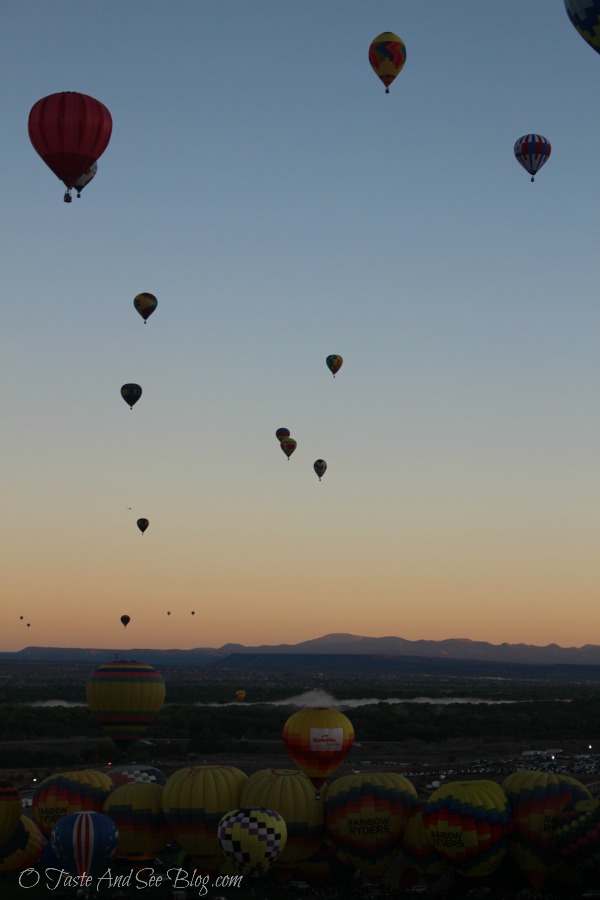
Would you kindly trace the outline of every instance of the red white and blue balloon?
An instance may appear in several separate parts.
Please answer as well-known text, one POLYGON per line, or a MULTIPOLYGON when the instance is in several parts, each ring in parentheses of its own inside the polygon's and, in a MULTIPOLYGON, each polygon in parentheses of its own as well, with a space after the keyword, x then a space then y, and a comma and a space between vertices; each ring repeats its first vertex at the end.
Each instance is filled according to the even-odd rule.
POLYGON ((522 136, 515 142, 514 151, 516 159, 531 176, 532 183, 535 175, 547 161, 551 152, 551 145, 547 138, 541 135, 532 133, 522 136))
POLYGON ((72 875, 98 876, 104 872, 117 847, 118 839, 118 829, 110 817, 102 813, 85 811, 66 815, 59 819, 52 831, 51 838, 52 849, 63 867, 72 875))

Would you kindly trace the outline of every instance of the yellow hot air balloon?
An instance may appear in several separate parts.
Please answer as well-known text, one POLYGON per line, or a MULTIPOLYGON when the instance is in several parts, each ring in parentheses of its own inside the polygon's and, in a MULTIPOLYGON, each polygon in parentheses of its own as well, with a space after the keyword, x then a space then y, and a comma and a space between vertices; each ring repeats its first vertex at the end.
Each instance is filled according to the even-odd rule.
POLYGON ((49 837, 54 826, 58 820, 69 814, 83 811, 102 812, 103 803, 114 787, 109 776, 99 770, 87 770, 69 771, 50 776, 42 781, 35 790, 32 802, 32 814, 36 823, 44 834, 49 837))
POLYGON ((238 808, 228 812, 220 821, 218 827, 218 839, 223 853, 232 862, 239 873, 246 877, 259 877, 267 872, 270 867, 278 858, 286 845, 287 831, 285 822, 278 812, 269 809, 257 808, 238 808))
POLYGON ((557 849, 555 837, 556 829, 568 809, 573 810, 579 801, 592 799, 589 790, 577 780, 566 775, 530 770, 522 770, 509 774, 502 784, 513 809, 513 832, 509 847, 510 853, 534 889, 540 890, 547 879, 560 868, 561 862, 557 849))
POLYGON ((44 841, 42 833, 33 820, 23 814, 7 841, 0 845, 0 872, 12 872, 21 871, 27 868, 35 866, 41 857, 44 841))
POLYGON ((150 665, 133 661, 118 661, 101 665, 90 675, 86 687, 87 702, 96 719, 120 749, 125 749, 139 739, 154 720, 162 707, 165 696, 165 684, 160 673, 150 665))
POLYGON ((106 799, 102 811, 113 820, 118 830, 117 854, 128 859, 145 860, 153 859, 170 843, 170 836, 162 809, 162 800, 163 786, 153 782, 133 782, 116 788, 106 799))
POLYGON ((369 48, 369 61, 375 73, 386 87, 385 93, 389 93, 389 87, 404 66, 406 59, 406 46, 400 37, 392 32, 383 32, 374 38, 369 48))
POLYGON ((309 779, 316 788, 318 797, 320 788, 331 774, 336 770, 346 757, 354 743, 354 730, 351 722, 343 713, 335 709, 314 707, 300 710, 289 717, 283 728, 283 740, 287 751, 292 760, 309 779))
POLYGON ((13 785, 3 779, 0 783, 0 845, 4 843, 10 836, 18 824, 22 811, 22 806, 18 790, 13 785))
POLYGON ((198 866, 203 872, 216 871, 224 863, 217 836, 217 826, 224 814, 238 806, 242 788, 248 776, 238 768, 224 765, 200 765, 181 769, 172 774, 163 788, 162 807, 169 830, 173 838, 183 851, 198 860, 198 866))
POLYGON ((371 773, 365 774, 356 774, 339 777, 328 785, 325 800, 325 829, 358 869, 371 878, 379 878, 389 866, 398 853, 400 839, 411 811, 417 802, 417 792, 411 782, 402 775, 392 772, 371 773))
POLYGON ((500 785, 490 780, 481 780, 448 782, 436 790, 427 801, 424 812, 424 824, 431 840, 440 855, 446 859, 460 874, 471 877, 483 877, 492 873, 506 854, 512 827, 511 809, 507 795, 500 785))
POLYGON ((278 867, 296 864, 309 859, 317 850, 324 831, 324 805, 322 800, 316 800, 313 785, 303 773, 297 770, 283 769, 263 769, 251 774, 241 790, 240 807, 260 807, 274 810, 282 816, 287 826, 287 840, 286 845, 278 860, 278 867))

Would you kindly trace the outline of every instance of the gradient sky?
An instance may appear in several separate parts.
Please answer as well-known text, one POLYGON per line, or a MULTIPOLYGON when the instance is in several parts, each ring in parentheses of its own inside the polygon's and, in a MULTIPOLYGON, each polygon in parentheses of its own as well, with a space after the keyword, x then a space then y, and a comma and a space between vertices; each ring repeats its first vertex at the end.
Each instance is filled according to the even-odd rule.
POLYGON ((106 0, 93 6, 74 0, 4 0, 0 13, 0 71, 3 88, 1 285, 2 465, 0 473, 2 568, 0 650, 36 645, 163 648, 291 642, 332 632, 571 645, 599 642, 600 472, 598 259, 600 228, 595 168, 600 140, 600 58, 573 30, 561 0, 428 0, 186 0, 106 0), (70 206, 62 202, 63 186, 31 148, 27 132, 28 111, 40 97, 65 89, 91 94, 111 109, 114 131, 95 180, 70 206), (407 64, 387 95, 367 61, 368 45, 384 29, 398 33, 407 45, 407 64), (530 131, 549 138, 553 154, 533 185, 513 156, 514 141, 530 131), (159 308, 145 326, 131 303, 141 290, 157 294, 159 308), (131 412, 118 392, 130 380, 142 384, 144 396, 131 412), (288 462, 273 433, 288 426, 299 446, 288 462), (324 363, 330 352, 345 357, 335 381, 324 363), (311 467, 318 457, 329 465, 321 483, 311 467), (134 524, 142 515, 151 521, 143 537, 134 524))

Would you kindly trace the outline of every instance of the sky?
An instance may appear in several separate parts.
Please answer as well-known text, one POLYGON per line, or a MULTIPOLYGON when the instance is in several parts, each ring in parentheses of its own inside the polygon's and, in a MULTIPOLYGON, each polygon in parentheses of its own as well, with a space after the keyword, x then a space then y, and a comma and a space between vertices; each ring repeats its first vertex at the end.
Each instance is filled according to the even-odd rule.
POLYGON ((600 138, 600 57, 575 33, 561 0, 428 0, 217 0, 107 0, 92 6, 76 0, 5 0, 0 9, 0 72, 3 108, 0 267, 2 430, 0 530, 2 565, 0 651, 32 645, 128 649, 295 643, 332 632, 574 646, 600 642, 600 473, 598 252, 600 228, 594 169, 600 138), (90 94, 111 110, 114 131, 94 181, 69 205, 62 202, 64 187, 31 147, 27 131, 28 112, 39 98, 65 90, 90 94), (407 63, 387 95, 366 58, 371 39, 390 29, 407 44, 407 63), (533 183, 513 156, 514 141, 530 131, 546 135, 552 155, 533 183), (145 326, 132 304, 142 290, 156 294, 159 306, 145 326), (274 436, 278 427, 289 427, 298 449, 288 461, 274 436), (144 395, 131 411, 119 394, 122 383, 140 383, 144 395), (335 380, 324 363, 333 352, 345 359, 335 380), (321 482, 312 469, 318 457, 329 466, 321 482), (135 525, 139 516, 151 521, 144 536, 135 525))

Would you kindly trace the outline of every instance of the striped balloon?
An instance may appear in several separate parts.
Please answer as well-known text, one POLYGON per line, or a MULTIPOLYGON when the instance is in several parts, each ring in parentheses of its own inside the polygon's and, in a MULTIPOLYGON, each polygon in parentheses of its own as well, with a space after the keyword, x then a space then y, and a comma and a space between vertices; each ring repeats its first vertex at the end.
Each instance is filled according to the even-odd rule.
POLYGON ((108 862, 116 850, 118 838, 117 828, 111 818, 99 812, 81 812, 70 814, 62 818, 54 827, 51 837, 52 849, 63 866, 72 875, 97 876, 105 872, 108 862))
POLYGON ((564 0, 565 4, 565 8, 570 21, 579 34, 595 51, 600 53, 600 0, 564 0))
POLYGON ((102 812, 113 820, 118 830, 118 855, 127 859, 138 860, 147 860, 155 858, 170 843, 170 836, 161 806, 163 786, 156 783, 135 782, 119 786, 106 799, 102 812))
POLYGON ((429 836, 424 824, 423 816, 426 803, 421 801, 411 810, 401 837, 401 843, 402 851, 412 867, 421 875, 426 884, 431 884, 439 878, 449 867, 449 863, 437 851, 429 836))
POLYGON ((417 802, 417 793, 411 782, 403 776, 395 772, 344 775, 328 785, 325 800, 325 826, 327 832, 361 872, 371 878, 380 878, 398 853, 400 839, 411 810, 417 802))
POLYGON ((501 786, 490 780, 481 779, 472 781, 460 781, 446 783, 432 794, 426 804, 424 815, 424 824, 431 840, 439 852, 460 874, 471 877, 483 877, 492 873, 506 854, 512 825, 511 811, 507 795, 501 786))
POLYGON ((600 801, 593 799, 577 802, 567 821, 557 827, 554 835, 557 849, 562 859, 579 872, 584 873, 592 871, 600 865, 600 801))
POLYGON ((533 183, 535 175, 547 161, 551 153, 551 144, 546 138, 538 134, 528 134, 521 137, 515 142, 514 149, 514 153, 517 160, 531 176, 531 180, 533 183))
POLYGON ((35 821, 45 835, 49 836, 55 824, 65 815, 87 810, 101 812, 105 800, 113 788, 113 783, 105 773, 94 770, 81 770, 61 773, 45 778, 35 790, 32 801, 32 814, 35 821))
POLYGON ((165 698, 165 684, 161 675, 152 666, 134 661, 119 661, 101 665, 88 678, 86 689, 87 701, 98 722, 121 750, 125 749, 141 737, 154 720, 161 709, 165 698))

